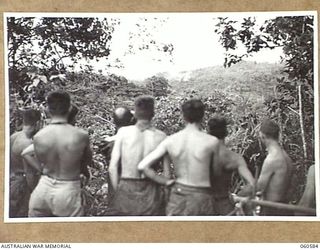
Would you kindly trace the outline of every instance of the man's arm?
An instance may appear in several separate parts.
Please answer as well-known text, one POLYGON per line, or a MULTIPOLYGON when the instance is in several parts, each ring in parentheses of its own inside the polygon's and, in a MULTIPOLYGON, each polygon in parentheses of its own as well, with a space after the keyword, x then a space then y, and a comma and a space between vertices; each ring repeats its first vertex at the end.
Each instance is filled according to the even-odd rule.
POLYGON ((261 173, 257 182, 257 189, 255 190, 259 191, 264 192, 268 185, 270 180, 274 173, 274 164, 267 158, 266 158, 263 164, 262 168, 261 173))
POLYGON ((10 145, 12 146, 15 141, 17 137, 18 133, 15 133, 11 135, 10 138, 10 145))
POLYGON ((119 179, 119 170, 121 158, 121 154, 122 134, 122 129, 119 129, 113 148, 111 155, 111 157, 109 169, 111 183, 114 191, 116 191, 118 185, 119 179))
POLYGON ((212 158, 211 161, 213 173, 216 176, 220 176, 222 173, 222 168, 219 163, 219 143, 217 139, 215 139, 216 141, 213 146, 212 158))
MULTIPOLYGON (((169 138, 167 138, 159 144, 157 148, 145 157, 138 165, 138 170, 143 171, 145 175, 151 179, 152 180, 162 185, 168 185, 166 186, 173 184, 174 180, 171 180, 163 175, 157 175, 153 169, 152 170, 152 165, 156 162, 158 161, 167 154, 167 150, 166 146, 168 139, 169 138)), ((166 166, 167 169, 171 166, 166 166)))
POLYGON ((167 153, 163 158, 163 175, 168 178, 170 179, 171 178, 170 165, 171 162, 169 157, 167 153))
POLYGON ((85 139, 86 146, 85 147, 81 163, 80 168, 80 173, 84 175, 87 179, 88 181, 90 178, 90 174, 88 169, 89 168, 87 167, 92 165, 92 152, 90 148, 90 143, 88 134, 86 134, 85 139))
POLYGON ((34 169, 40 172, 42 172, 42 168, 40 163, 35 154, 34 149, 34 145, 32 144, 30 145, 22 151, 21 156, 22 157, 24 161, 23 161, 25 165, 24 166, 25 171, 26 173, 29 168, 28 166, 30 166, 34 169))
POLYGON ((246 163, 244 159, 241 155, 239 155, 238 162, 238 172, 241 177, 245 180, 246 184, 253 186, 255 181, 254 178, 248 168, 246 163))
POLYGON ((301 206, 308 207, 313 207, 315 203, 315 169, 314 165, 313 165, 309 168, 306 182, 306 186, 303 194, 299 202, 300 207, 301 206))

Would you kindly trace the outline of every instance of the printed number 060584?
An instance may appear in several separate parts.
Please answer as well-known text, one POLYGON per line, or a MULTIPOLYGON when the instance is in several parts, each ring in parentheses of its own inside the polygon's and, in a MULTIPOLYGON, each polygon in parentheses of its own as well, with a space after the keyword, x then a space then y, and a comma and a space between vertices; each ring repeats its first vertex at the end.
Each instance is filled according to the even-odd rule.
POLYGON ((309 249, 307 248, 311 249, 318 248, 318 244, 300 244, 300 248, 309 249))

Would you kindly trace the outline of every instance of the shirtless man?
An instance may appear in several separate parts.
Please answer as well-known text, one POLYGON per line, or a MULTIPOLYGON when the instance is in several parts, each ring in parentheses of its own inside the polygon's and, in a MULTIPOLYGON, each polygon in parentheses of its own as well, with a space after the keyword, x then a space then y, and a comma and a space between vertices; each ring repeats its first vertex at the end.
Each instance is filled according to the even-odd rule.
POLYGON ((89 178, 89 173, 87 167, 91 161, 92 154, 89 145, 89 138, 87 133, 81 129, 68 124, 68 114, 71 108, 70 103, 70 97, 65 91, 56 91, 49 94, 47 98, 48 108, 51 115, 51 123, 34 135, 34 145, 35 153, 43 168, 43 173, 38 184, 32 194, 30 199, 29 208, 29 217, 37 217, 60 216, 64 217, 71 216, 83 216, 83 210, 81 197, 80 178, 81 173, 89 178))
MULTIPOLYGON (((278 141, 279 133, 279 129, 278 125, 274 122, 270 120, 265 120, 261 125, 259 135, 263 144, 265 145, 268 152, 268 154, 263 164, 259 178, 257 182, 257 190, 262 193, 264 199, 268 201, 287 203, 287 194, 293 172, 293 168, 291 160, 285 151, 281 147, 278 141)), ((264 213, 262 214, 275 216, 280 215, 286 215, 284 210, 280 210, 271 208, 264 208, 264 213)))
MULTIPOLYGON (((117 133, 120 128, 125 126, 134 125, 136 121, 133 115, 129 109, 125 107, 119 107, 114 110, 113 115, 113 121, 115 125, 116 129, 116 134, 112 136, 109 136, 105 138, 104 139, 101 146, 100 147, 98 153, 102 153, 105 157, 107 164, 108 165, 109 165, 114 144, 117 137, 117 133)), ((112 187, 109 174, 106 178, 107 179, 108 187, 108 197, 112 197, 114 193, 113 187, 112 187)), ((119 166, 118 169, 119 175, 121 175, 121 166, 119 166)))
POLYGON ((22 131, 17 132, 10 136, 10 202, 9 217, 28 217, 28 205, 31 191, 31 187, 28 186, 27 179, 34 179, 36 173, 30 169, 24 168, 23 161, 21 156, 21 152, 31 144, 33 135, 38 131, 39 127, 38 125, 40 120, 41 116, 40 112, 35 110, 30 109, 23 112, 23 127, 22 131))
POLYGON ((113 120, 116 127, 116 133, 115 135, 104 138, 103 144, 100 146, 99 153, 102 153, 106 158, 107 162, 109 162, 111 157, 111 153, 113 148, 115 139, 116 139, 118 130, 122 127, 126 126, 133 125, 135 124, 135 120, 133 115, 129 109, 125 107, 119 107, 114 111, 113 116, 113 120))
POLYGON ((234 171, 238 171, 239 175, 243 178, 248 185, 253 186, 254 184, 254 179, 251 173, 247 167, 247 165, 244 159, 241 155, 234 152, 228 149, 225 144, 225 138, 228 134, 227 127, 227 123, 225 118, 219 116, 215 116, 208 121, 208 132, 219 139, 219 165, 222 169, 222 176, 214 177, 212 181, 215 201, 215 209, 218 215, 227 215, 235 208, 229 198, 229 191, 231 183, 231 178, 234 171))
MULTIPOLYGON (((32 144, 30 145, 22 151, 21 155, 23 159, 23 161, 25 168, 32 168, 37 171, 41 173, 42 173, 42 169, 43 170, 40 163, 35 154, 34 149, 34 144, 32 144)), ((72 104, 71 109, 68 115, 68 123, 74 126, 76 122, 75 118, 79 110, 78 109, 76 106, 73 105, 72 104)), ((32 190, 33 191, 39 180, 40 179, 34 180, 28 180, 28 177, 27 179, 28 183, 32 190)))
POLYGON ((221 170, 218 164, 219 143, 218 139, 200 130, 200 123, 204 115, 205 105, 199 100, 193 99, 185 102, 182 106, 182 111, 186 126, 183 130, 168 137, 151 153, 139 164, 138 168, 144 171, 145 175, 157 182, 168 186, 172 184, 172 181, 162 176, 158 176, 151 168, 152 164, 168 154, 173 163, 176 177, 176 180, 172 187, 168 204, 166 210, 166 215, 214 215, 214 203, 211 185, 211 178, 212 174, 220 175, 221 170))
MULTIPOLYGON (((143 158, 157 147, 159 143, 165 139, 166 135, 162 132, 154 128, 151 124, 151 120, 154 115, 154 98, 147 96, 140 96, 135 101, 135 116, 137 120, 136 124, 131 126, 121 127, 118 131, 111 157, 110 168, 110 175, 113 188, 115 191, 115 195, 108 213, 110 215, 160 215, 160 208, 162 201, 160 186, 146 178, 137 168, 138 164, 143 158), (119 169, 121 165, 121 173, 119 176, 119 169)), ((168 158, 159 158, 155 165, 159 165, 162 160, 164 174, 169 174, 169 165, 168 158)))

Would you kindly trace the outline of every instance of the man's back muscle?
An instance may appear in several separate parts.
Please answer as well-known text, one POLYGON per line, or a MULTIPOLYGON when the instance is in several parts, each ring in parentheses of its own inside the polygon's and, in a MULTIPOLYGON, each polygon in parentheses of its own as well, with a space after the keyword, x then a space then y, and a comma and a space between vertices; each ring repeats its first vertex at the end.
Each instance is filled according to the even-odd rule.
POLYGON ((121 128, 121 131, 119 130, 121 134, 121 159, 122 173, 122 177, 133 178, 140 178, 140 173, 137 168, 138 163, 147 155, 157 147, 160 143, 166 136, 163 132, 152 127, 150 127, 144 130, 140 129, 135 125, 121 128))
POLYGON ((22 151, 31 144, 32 144, 32 139, 27 137, 23 131, 20 131, 10 136, 10 172, 22 172, 24 171, 22 158, 21 155, 22 151))
POLYGON ((45 166, 44 173, 56 178, 71 179, 79 176, 80 172, 80 163, 85 149, 87 145, 87 134, 82 130, 67 124, 61 125, 50 125, 39 131, 34 140, 35 151, 39 159, 45 166))
POLYGON ((271 167, 274 169, 274 173, 271 178, 269 184, 265 193, 267 200, 275 201, 286 202, 286 193, 288 189, 293 171, 291 159, 288 156, 285 151, 281 150, 275 154, 267 156, 266 160, 269 162, 267 167, 271 167))
POLYGON ((173 135, 169 139, 168 147, 168 152, 173 162, 176 171, 177 181, 183 184, 198 186, 210 187, 210 172, 213 156, 214 158, 213 146, 218 142, 216 138, 200 131, 188 131, 185 129, 173 135))

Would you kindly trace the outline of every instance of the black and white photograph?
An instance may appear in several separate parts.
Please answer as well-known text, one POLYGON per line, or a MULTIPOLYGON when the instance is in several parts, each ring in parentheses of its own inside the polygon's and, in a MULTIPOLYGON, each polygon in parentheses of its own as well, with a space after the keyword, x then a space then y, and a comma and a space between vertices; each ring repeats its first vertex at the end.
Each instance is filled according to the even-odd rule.
POLYGON ((317 12, 305 12, 135 13, 4 13, 6 104, 5 185, 4 222, 107 221, 177 221, 181 220, 228 221, 319 221, 319 150, 317 12))

